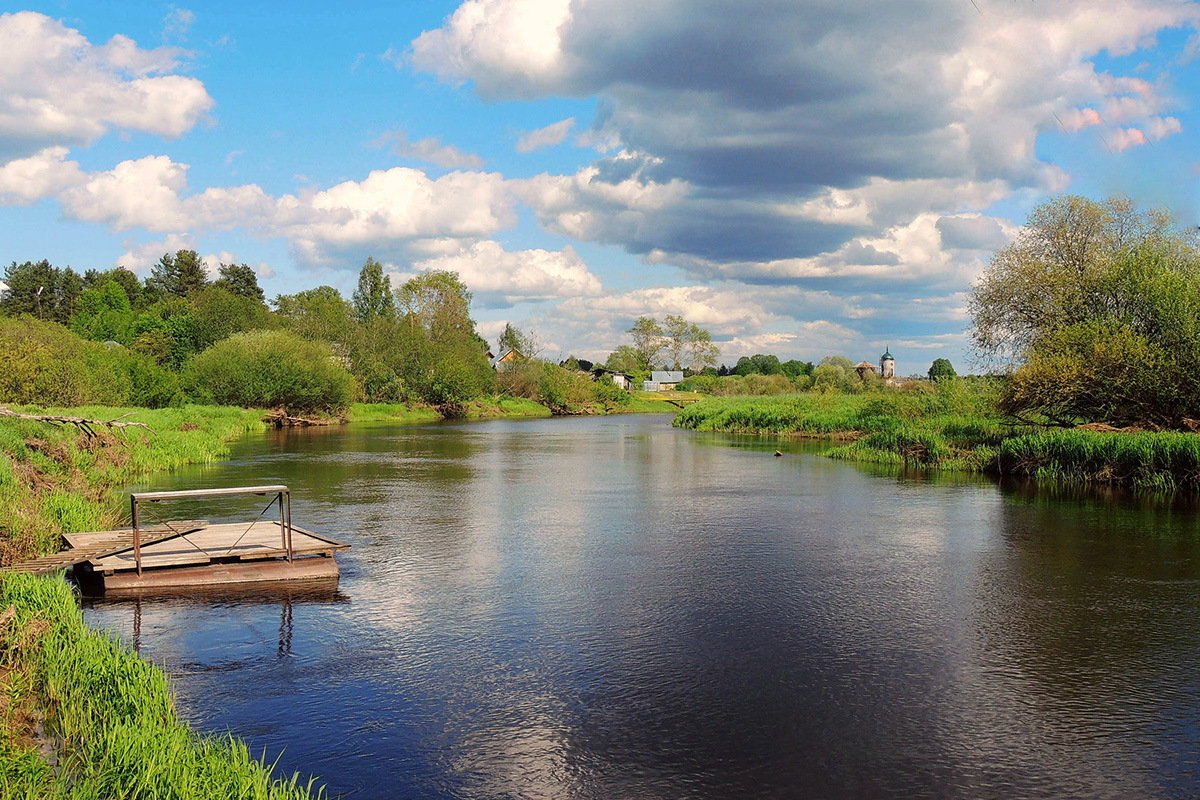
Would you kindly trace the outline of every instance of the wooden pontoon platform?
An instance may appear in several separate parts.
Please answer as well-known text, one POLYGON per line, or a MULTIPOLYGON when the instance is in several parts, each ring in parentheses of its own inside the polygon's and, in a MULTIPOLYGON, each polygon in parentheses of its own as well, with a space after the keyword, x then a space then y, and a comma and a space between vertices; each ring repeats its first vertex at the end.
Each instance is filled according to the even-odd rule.
POLYGON ((334 554, 351 546, 291 524, 290 495, 287 486, 259 486, 131 494, 132 529, 67 534, 66 538, 71 548, 59 557, 77 553, 76 576, 87 594, 139 592, 149 590, 271 582, 293 580, 330 580, 336 584, 339 572, 334 554), (179 523, 164 522, 151 528, 140 527, 142 504, 236 494, 277 495, 264 512, 278 501, 280 519, 218 524, 190 521, 179 523))

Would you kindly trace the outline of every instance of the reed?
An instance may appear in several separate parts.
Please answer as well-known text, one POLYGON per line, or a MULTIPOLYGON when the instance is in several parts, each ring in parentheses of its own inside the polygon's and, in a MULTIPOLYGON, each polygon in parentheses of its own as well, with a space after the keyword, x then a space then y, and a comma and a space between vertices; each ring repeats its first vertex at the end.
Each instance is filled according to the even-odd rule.
POLYGON ((0 796, 7 798, 61 797, 190 800, 194 798, 262 798, 266 800, 321 797, 325 792, 297 774, 275 779, 272 765, 253 757, 242 742, 231 737, 200 736, 180 721, 175 713, 166 676, 157 668, 142 660, 116 640, 90 631, 84 624, 70 587, 60 578, 35 578, 24 575, 5 575, 0 593, 0 608, 14 608, 17 616, 0 631, 0 660, 7 672, 8 719, 0 743, 0 796), (16 712, 29 707, 31 700, 46 711, 45 731, 57 740, 58 764, 53 768, 38 755, 16 712))
POLYGON ((853 395, 812 393, 773 397, 709 398, 681 411, 674 425, 697 430, 780 436, 812 436, 841 440, 827 452, 830 457, 870 463, 905 465, 918 468, 1028 476, 1044 482, 1097 483, 1155 491, 1200 490, 1200 434, 1173 432, 1103 432, 1081 429, 1045 429, 1008 421, 997 411, 995 386, 949 381, 915 392, 891 391, 853 395))

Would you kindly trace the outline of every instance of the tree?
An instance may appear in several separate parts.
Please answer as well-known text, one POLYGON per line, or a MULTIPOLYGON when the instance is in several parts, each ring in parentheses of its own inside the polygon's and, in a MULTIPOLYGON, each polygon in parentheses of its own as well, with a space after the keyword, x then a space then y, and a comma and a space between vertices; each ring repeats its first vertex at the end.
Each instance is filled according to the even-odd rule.
POLYGON ((73 314, 75 302, 83 287, 83 280, 70 268, 55 268, 46 260, 36 262, 12 263, 5 271, 3 281, 10 289, 0 301, 0 312, 13 316, 24 313, 31 314, 39 318, 67 324, 73 314))
POLYGON ((264 293, 258 282, 257 276, 253 269, 244 263, 240 264, 229 264, 221 263, 218 271, 220 276, 214 285, 237 295, 264 303, 264 293))
POLYGON ((394 315, 395 305, 389 279, 384 275, 381 264, 369 256, 360 272, 357 287, 351 296, 356 318, 359 323, 365 323, 394 315))
POLYGON ((811 376, 814 369, 812 362, 804 362, 792 359, 781 364, 781 371, 790 378, 794 379, 801 376, 811 376))
POLYGON ((944 358, 938 358, 933 361, 929 369, 928 374, 929 379, 933 381, 957 377, 956 372, 950 361, 944 358))
POLYGON ((628 331, 632 335, 634 351, 638 354, 639 369, 648 369, 652 367, 664 347, 663 330, 657 321, 648 317, 639 317, 628 331))
POLYGON ((179 250, 173 255, 165 253, 153 268, 147 283, 150 287, 163 295, 186 297, 208 285, 208 277, 206 267, 195 250, 179 250))
POLYGON ((1200 377, 1195 366, 1200 360, 1200 264, 1195 233, 1175 231, 1170 215, 1162 211, 1139 212, 1125 197, 1099 203, 1078 197, 1058 197, 1035 209, 1019 237, 995 254, 970 299, 975 344, 985 357, 1004 360, 1017 367, 1006 384, 1000 408, 1023 419, 1036 414, 1058 424, 1071 425, 1084 420, 1180 427, 1200 415, 1200 377))
POLYGON ((643 359, 643 354, 630 345, 621 345, 609 355, 604 364, 605 368, 614 371, 634 374, 647 369, 643 359))
POLYGON ((71 319, 70 326, 75 333, 83 338, 101 342, 111 340, 126 344, 131 340, 134 315, 128 298, 122 286, 114 280, 109 280, 100 287, 83 291, 76 302, 76 312, 71 319))
POLYGON ((108 281, 114 281, 123 289, 133 309, 138 309, 142 307, 143 284, 134 273, 123 267, 117 267, 109 270, 87 270, 83 277, 83 286, 85 290, 102 288, 108 281))
POLYGON ((526 360, 536 355, 536 345, 533 336, 506 322, 505 328, 498 340, 499 356, 510 350, 518 360, 526 360))
POLYGON ((299 292, 293 295, 278 295, 273 302, 278 313, 289 329, 307 339, 337 343, 347 342, 355 309, 334 288, 326 285, 299 292))

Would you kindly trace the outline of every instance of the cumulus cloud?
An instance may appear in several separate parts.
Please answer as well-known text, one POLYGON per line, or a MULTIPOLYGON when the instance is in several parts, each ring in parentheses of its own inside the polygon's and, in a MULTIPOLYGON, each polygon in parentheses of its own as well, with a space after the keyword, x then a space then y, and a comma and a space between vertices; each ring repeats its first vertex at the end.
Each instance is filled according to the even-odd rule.
POLYGON ((390 153, 397 156, 416 159, 447 168, 468 168, 475 169, 483 166, 483 159, 476 155, 464 152, 454 145, 443 144, 439 138, 431 137, 412 142, 405 131, 392 131, 382 135, 371 144, 378 147, 388 147, 390 153))
MULTIPOLYGON (((1030 4, 949 0, 852 1, 836 4, 782 0, 740 5, 712 0, 664 0, 630 10, 628 0, 468 0, 440 26, 412 42, 411 63, 452 83, 469 83, 486 99, 599 96, 599 110, 588 136, 622 148, 572 176, 537 176, 517 188, 545 228, 573 238, 615 244, 654 261, 682 266, 705 265, 696 275, 733 274, 769 281, 784 278, 805 260, 824 258, 820 269, 887 267, 896 277, 922 275, 928 266, 897 260, 864 264, 862 258, 926 215, 920 229, 937 241, 936 218, 979 212, 1019 192, 1059 192, 1069 177, 1038 157, 1036 143, 1042 131, 1073 133, 1100 126, 1119 150, 1181 132, 1168 82, 1122 73, 1122 62, 1098 62, 1098 55, 1122 56, 1153 45, 1158 32, 1175 27, 1197 27, 1200 6, 1168 0, 1100 0, 1084 4, 1060 0, 1030 4)), ((902 250, 917 258, 926 255, 913 227, 902 250)))
POLYGON ((81 183, 86 179, 77 162, 65 160, 69 152, 66 147, 49 147, 28 158, 14 160, 0 167, 0 205, 27 205, 55 194, 65 188, 81 183))
POLYGON ((200 80, 168 73, 178 66, 179 51, 171 48, 140 49, 132 39, 118 34, 104 45, 93 45, 78 31, 34 11, 0 14, 0 157, 24 157, 50 146, 90 143, 114 127, 175 138, 193 127, 214 105, 200 80))
POLYGON ((125 243, 127 250, 115 260, 114 266, 120 266, 140 275, 147 275, 163 254, 195 249, 195 239, 189 234, 171 234, 160 240, 150 242, 136 243, 131 240, 125 243))
POLYGON ((539 129, 525 133, 519 139, 516 145, 517 152, 528 153, 541 149, 556 146, 566 139, 576 122, 575 117, 570 117, 551 124, 539 129))
POLYGON ((570 297, 594 297, 602 293, 601 283, 570 245, 559 251, 536 249, 506 252, 498 242, 483 240, 455 253, 415 262, 413 266, 417 271, 446 270, 456 272, 477 297, 485 302, 511 304, 515 302, 570 297))

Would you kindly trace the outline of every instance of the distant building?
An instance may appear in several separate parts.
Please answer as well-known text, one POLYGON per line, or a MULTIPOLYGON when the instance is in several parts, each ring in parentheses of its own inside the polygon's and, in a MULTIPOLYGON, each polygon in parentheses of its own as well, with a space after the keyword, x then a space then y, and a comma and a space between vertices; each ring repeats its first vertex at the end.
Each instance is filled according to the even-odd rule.
POLYGON ((648 391, 657 391, 672 390, 684 380, 683 371, 652 371, 650 379, 643 382, 643 390, 648 391))
POLYGON ((855 366, 855 370, 861 379, 865 379, 867 374, 875 374, 876 370, 875 366, 869 362, 863 361, 855 366))
POLYGON ((895 364, 893 356, 890 352, 890 348, 887 348, 880 359, 880 374, 885 380, 895 378, 895 364))
POLYGON ((632 380, 630 375, 626 373, 609 369, 602 367, 595 367, 591 370, 591 374, 594 380, 598 381, 606 379, 611 379, 612 383, 627 391, 630 389, 632 380))
POLYGON ((5 296, 8 292, 10 287, 6 284, 0 280, 0 300, 3 300, 5 296))
POLYGON ((491 365, 493 369, 498 372, 505 372, 515 367, 520 359, 519 355, 514 349, 506 349, 497 357, 492 360, 491 365))

